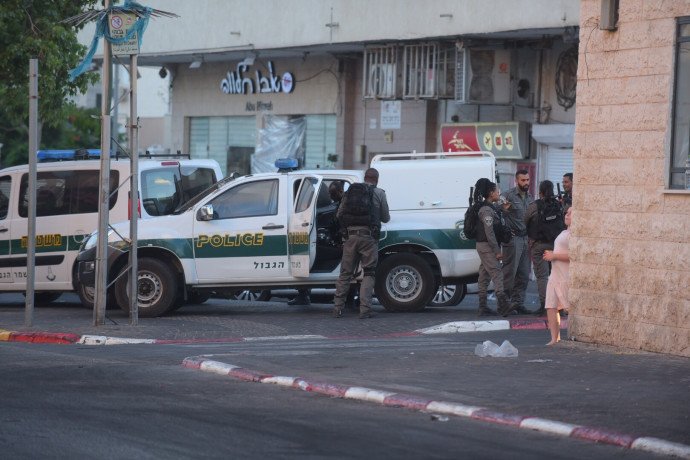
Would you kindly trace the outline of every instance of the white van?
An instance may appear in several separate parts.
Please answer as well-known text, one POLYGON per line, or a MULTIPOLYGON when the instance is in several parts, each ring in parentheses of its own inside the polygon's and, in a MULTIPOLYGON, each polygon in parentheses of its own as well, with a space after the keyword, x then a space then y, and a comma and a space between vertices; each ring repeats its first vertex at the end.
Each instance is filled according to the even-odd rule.
MULTIPOLYGON (((167 216, 149 219, 141 223, 138 230, 139 284, 139 317, 155 317, 177 308, 189 292, 251 289, 332 288, 339 275, 342 249, 328 243, 323 226, 335 209, 328 198, 327 185, 340 180, 346 185, 362 181, 364 171, 328 170, 292 170, 295 166, 280 167, 279 172, 249 175, 230 182, 224 180, 167 216)), ((370 164, 380 171, 379 186, 387 192, 391 218, 381 229, 375 293, 382 305, 389 311, 418 311, 426 306, 439 286, 476 283, 480 263, 474 242, 460 237, 470 189, 478 178, 495 178, 495 159, 489 152, 478 152, 471 154, 420 153, 376 156, 370 164)), ((109 236, 108 279, 113 280, 121 274, 114 286, 114 294, 121 308, 129 310, 126 265, 130 244, 123 239, 130 231, 124 221, 109 236)), ((94 284, 96 234, 83 244, 79 257, 79 282, 90 286, 94 284)))
MULTIPOLYGON (((39 151, 37 169, 36 220, 35 298, 38 303, 56 300, 63 292, 77 290, 75 260, 83 239, 96 229, 98 221, 98 199, 100 163, 98 150, 81 151, 85 160, 75 160, 75 151, 39 151)), ((144 219, 171 214, 175 208, 215 183, 223 176, 216 160, 191 160, 177 155, 163 159, 143 159, 139 160, 140 218, 144 219)), ((0 170, 0 292, 26 292, 28 213, 28 164, 0 170)), ((114 192, 110 200, 109 222, 129 220, 129 180, 130 162, 128 158, 111 160, 110 190, 114 192)), ((86 304, 92 303, 92 289, 79 289, 80 299, 86 304)))

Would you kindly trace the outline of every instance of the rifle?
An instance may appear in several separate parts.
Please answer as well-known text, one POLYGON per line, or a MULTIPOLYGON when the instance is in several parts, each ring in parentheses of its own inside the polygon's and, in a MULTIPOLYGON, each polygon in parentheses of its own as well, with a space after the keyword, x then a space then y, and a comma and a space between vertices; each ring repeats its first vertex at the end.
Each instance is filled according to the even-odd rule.
POLYGON ((563 206, 563 197, 561 189, 560 183, 557 183, 558 199, 558 200, 560 204, 562 208, 563 206))

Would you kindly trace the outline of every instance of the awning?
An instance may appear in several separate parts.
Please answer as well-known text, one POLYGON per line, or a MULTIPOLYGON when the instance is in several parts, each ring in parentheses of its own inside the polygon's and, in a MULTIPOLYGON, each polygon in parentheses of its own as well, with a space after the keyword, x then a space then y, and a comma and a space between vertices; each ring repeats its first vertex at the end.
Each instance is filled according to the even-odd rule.
POLYGON ((575 124, 534 124, 532 127, 532 137, 539 143, 558 148, 572 148, 574 142, 575 124))

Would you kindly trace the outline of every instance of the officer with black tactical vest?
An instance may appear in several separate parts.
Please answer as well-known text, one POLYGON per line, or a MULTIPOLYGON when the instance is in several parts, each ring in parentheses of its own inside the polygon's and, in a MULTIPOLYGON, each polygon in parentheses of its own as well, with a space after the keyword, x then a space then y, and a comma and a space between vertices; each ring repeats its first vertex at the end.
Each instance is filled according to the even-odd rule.
POLYGON ((550 270, 550 264, 543 259, 544 251, 553 251, 555 238, 566 228, 563 219, 563 215, 557 198, 554 194, 553 183, 547 179, 539 184, 539 199, 529 204, 527 208, 524 221, 529 239, 533 264, 533 268, 537 283, 540 302, 540 308, 533 314, 537 316, 545 316, 546 312, 545 307, 546 292, 550 270))
MULTIPOLYGON (((510 305, 503 289, 503 277, 501 269, 501 262, 503 258, 500 242, 496 235, 504 230, 500 210, 494 207, 499 200, 499 194, 497 185, 486 178, 480 178, 475 185, 474 202, 479 203, 478 220, 476 240, 476 249, 481 262, 479 268, 478 291, 479 304, 478 315, 483 316, 497 315, 496 312, 488 308, 487 304, 489 283, 493 280, 494 290, 498 303, 498 312, 504 316, 508 314, 510 305)), ((503 205, 503 210, 507 210, 510 206, 509 201, 503 205)))
POLYGON ((378 260, 378 243, 382 221, 386 224, 390 219, 389 209, 385 193, 382 189, 376 188, 380 173, 374 168, 370 168, 365 171, 364 184, 352 184, 343 197, 337 212, 337 217, 342 229, 344 242, 340 274, 336 284, 336 292, 334 300, 333 316, 337 318, 342 317, 342 311, 354 273, 360 263, 363 271, 363 278, 360 288, 360 311, 359 318, 364 319, 374 316, 370 309, 375 279, 375 273, 378 260))

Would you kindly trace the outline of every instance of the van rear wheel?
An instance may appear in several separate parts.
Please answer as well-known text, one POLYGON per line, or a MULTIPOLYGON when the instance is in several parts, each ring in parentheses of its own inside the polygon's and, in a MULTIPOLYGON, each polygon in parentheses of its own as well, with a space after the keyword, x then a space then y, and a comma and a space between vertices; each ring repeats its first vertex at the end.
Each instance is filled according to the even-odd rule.
POLYGON ((375 292, 378 299, 387 310, 394 312, 415 312, 423 309, 431 299, 435 291, 435 284, 433 272, 428 263, 421 257, 415 254, 399 253, 385 258, 378 268, 375 284, 375 292))
MULTIPOLYGON (((170 268, 158 259, 148 258, 141 258, 138 263, 138 316, 145 318, 158 317, 169 311, 175 304, 178 294, 177 280, 170 268)), ((123 311, 129 312, 129 275, 123 274, 115 284, 115 293, 118 304, 123 311)), ((123 267, 122 271, 126 271, 128 267, 123 267)))

